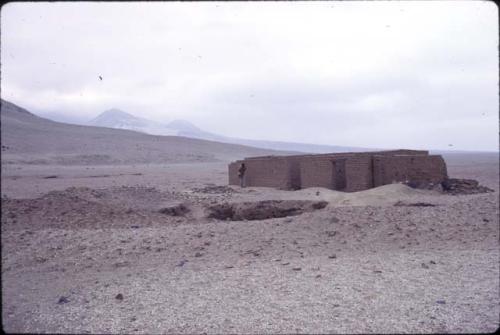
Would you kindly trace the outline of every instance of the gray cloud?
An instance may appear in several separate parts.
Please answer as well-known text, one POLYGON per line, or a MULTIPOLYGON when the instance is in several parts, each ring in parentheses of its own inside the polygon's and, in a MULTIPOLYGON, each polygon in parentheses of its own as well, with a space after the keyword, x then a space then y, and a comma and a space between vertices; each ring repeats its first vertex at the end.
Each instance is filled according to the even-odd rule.
POLYGON ((400 2, 379 2, 181 3, 12 3, 2 7, 1 33, 2 97, 33 110, 57 112, 80 119, 91 118, 108 108, 117 107, 143 117, 165 122, 175 118, 187 119, 207 130, 225 135, 252 138, 332 144, 386 147, 445 148, 452 142, 457 149, 498 150, 498 31, 496 6, 487 2, 400 2))

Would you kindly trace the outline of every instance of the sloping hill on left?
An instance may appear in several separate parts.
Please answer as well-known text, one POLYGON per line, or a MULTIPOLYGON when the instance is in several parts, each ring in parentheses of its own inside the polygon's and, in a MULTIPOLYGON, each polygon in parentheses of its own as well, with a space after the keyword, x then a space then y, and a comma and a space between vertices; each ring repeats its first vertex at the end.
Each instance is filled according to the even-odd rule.
POLYGON ((291 152, 277 151, 177 136, 155 136, 128 130, 123 130, 89 126, 74 125, 56 122, 39 117, 12 103, 1 99, 1 158, 2 164, 60 164, 67 165, 132 164, 163 163, 184 163, 228 161, 250 156, 287 154, 291 152))

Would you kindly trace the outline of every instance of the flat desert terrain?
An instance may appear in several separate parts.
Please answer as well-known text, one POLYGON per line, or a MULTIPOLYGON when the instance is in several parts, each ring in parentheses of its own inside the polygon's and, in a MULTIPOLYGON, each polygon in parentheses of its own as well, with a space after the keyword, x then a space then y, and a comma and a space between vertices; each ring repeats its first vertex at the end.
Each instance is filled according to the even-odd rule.
POLYGON ((398 183, 360 192, 345 193, 319 188, 290 191, 253 187, 227 186, 227 165, 232 159, 274 153, 269 150, 183 138, 153 136, 111 129, 66 125, 44 120, 2 100, 2 214, 2 327, 8 333, 126 333, 130 334, 199 333, 480 333, 497 331, 500 322, 499 215, 499 154, 477 153, 444 155, 450 177, 475 179, 495 192, 451 196, 436 190, 417 190, 398 183))

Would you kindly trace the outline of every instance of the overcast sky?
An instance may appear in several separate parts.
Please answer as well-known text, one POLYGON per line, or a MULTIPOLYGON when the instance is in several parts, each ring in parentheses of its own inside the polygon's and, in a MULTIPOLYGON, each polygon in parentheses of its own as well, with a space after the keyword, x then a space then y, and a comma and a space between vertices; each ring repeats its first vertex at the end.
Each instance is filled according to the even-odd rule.
POLYGON ((90 119, 107 109, 118 108, 135 115, 166 123, 174 119, 188 120, 204 130, 233 137, 339 145, 390 148, 399 147, 437 149, 498 150, 499 141, 498 60, 498 27, 497 8, 493 2, 473 1, 376 1, 334 2, 200 2, 86 3, 10 3, 1 8, 1 96, 36 113, 57 112, 75 119, 90 119))

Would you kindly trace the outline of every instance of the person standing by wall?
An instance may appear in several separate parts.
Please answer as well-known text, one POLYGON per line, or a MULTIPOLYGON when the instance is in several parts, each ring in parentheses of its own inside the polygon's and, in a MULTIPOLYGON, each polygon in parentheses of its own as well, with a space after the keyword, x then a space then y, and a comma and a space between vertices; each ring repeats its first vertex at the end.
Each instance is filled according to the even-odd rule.
POLYGON ((244 163, 242 163, 239 168, 238 171, 238 176, 240 180, 240 185, 241 187, 245 187, 246 185, 245 181, 245 177, 246 167, 244 163))

